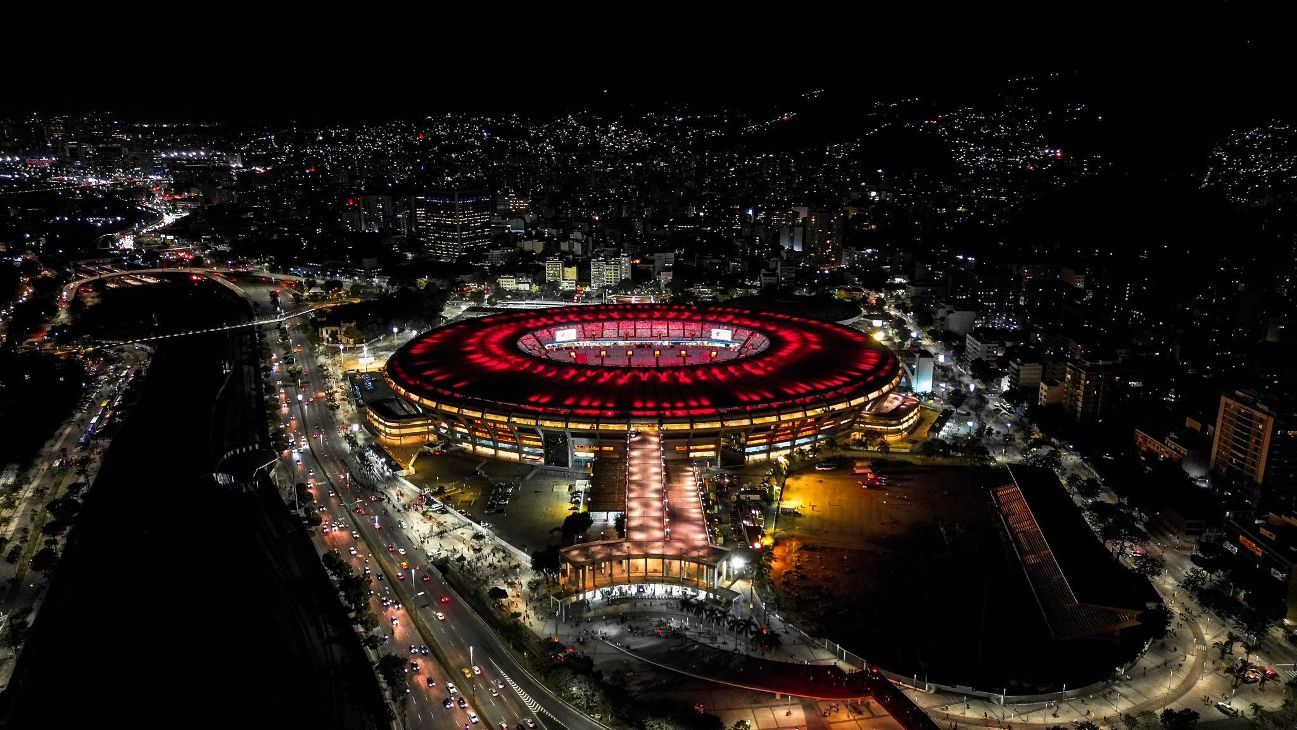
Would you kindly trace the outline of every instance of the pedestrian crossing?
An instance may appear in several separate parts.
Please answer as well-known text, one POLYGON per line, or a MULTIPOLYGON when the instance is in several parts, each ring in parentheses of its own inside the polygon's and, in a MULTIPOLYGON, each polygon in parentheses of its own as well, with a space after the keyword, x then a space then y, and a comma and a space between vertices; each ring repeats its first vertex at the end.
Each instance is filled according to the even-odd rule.
POLYGON ((542 713, 556 720, 554 716, 546 710, 537 702, 510 677, 504 672, 494 660, 490 660, 495 669, 518 695, 526 706, 535 714, 540 715, 542 713))

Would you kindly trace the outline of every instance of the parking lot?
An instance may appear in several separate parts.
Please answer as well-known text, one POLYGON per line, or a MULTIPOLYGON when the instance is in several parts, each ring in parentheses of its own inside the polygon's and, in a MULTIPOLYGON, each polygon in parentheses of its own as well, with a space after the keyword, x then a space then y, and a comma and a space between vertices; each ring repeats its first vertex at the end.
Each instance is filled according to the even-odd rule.
MULTIPOLYGON (((530 466, 488 459, 453 451, 440 456, 422 454, 416 463, 416 473, 407 479, 416 485, 437 492, 436 497, 476 521, 488 523, 496 533, 516 547, 528 552, 542 548, 558 539, 552 533, 574 509, 570 500, 570 487, 579 477, 547 470, 535 470, 530 466)), ((597 539, 599 526, 595 526, 589 539, 597 539)))

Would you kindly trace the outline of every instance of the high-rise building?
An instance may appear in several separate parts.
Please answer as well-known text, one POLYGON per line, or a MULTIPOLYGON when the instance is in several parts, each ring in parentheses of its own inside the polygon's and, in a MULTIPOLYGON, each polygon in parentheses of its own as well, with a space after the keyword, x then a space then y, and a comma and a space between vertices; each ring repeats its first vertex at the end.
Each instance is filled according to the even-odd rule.
POLYGON ((530 202, 528 198, 517 194, 512 191, 508 191, 500 195, 496 201, 496 212, 506 217, 519 217, 526 216, 530 211, 530 202))
POLYGON ((1252 487, 1256 499, 1264 492, 1291 497, 1297 490, 1297 412, 1291 399, 1280 396, 1264 396, 1252 391, 1241 390, 1221 396, 1211 451, 1210 470, 1217 475, 1252 487))
POLYGON ((1120 378, 1116 363, 1109 361, 1070 361, 1067 366, 1063 382, 1063 409, 1072 421, 1079 424, 1100 424, 1107 416, 1114 402, 1120 378))
POLYGON ((359 211, 359 231, 375 233, 384 231, 391 224, 394 217, 391 198, 386 195, 363 195, 358 197, 359 211))
POLYGON ((919 350, 914 356, 912 385, 912 393, 927 393, 933 391, 933 378, 935 363, 935 358, 931 352, 924 350, 919 350))
POLYGON ((549 257, 545 263, 545 283, 557 283, 562 280, 564 266, 563 259, 559 257, 549 257))
POLYGON ((803 251, 808 262, 817 267, 824 268, 841 266, 842 260, 842 242, 845 224, 845 212, 839 209, 809 209, 804 221, 804 232, 803 251))
POLYGON ((631 263, 629 255, 624 254, 610 254, 596 257, 591 260, 591 269, 590 284, 592 288, 611 288, 616 286, 622 281, 631 278, 631 263))
POLYGON ((413 202, 416 236, 434 256, 444 259, 452 259, 484 250, 491 240, 492 197, 486 193, 452 189, 447 191, 415 196, 413 202))

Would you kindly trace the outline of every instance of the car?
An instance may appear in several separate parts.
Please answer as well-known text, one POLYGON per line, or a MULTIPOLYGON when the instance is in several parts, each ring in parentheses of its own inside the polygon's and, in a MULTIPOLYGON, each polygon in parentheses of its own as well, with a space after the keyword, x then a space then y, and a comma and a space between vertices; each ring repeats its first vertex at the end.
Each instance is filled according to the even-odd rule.
POLYGON ((436 612, 435 616, 436 616, 437 620, 441 621, 445 621, 446 617, 444 613, 440 612, 436 612))
POLYGON ((396 547, 393 545, 388 545, 386 550, 390 553, 392 553, 396 552, 396 547))
POLYGON ((420 647, 419 653, 424 656, 430 656, 430 648, 425 645, 420 647))
POLYGON ((354 539, 359 539, 360 536, 358 532, 353 530, 351 533, 351 537, 354 539))
POLYGON ((475 712, 470 711, 468 714, 469 721, 474 724, 478 723, 479 719, 475 712))
POLYGON ((455 684, 451 682, 447 682, 446 687, 448 692, 453 695, 457 693, 457 688, 455 684))
POLYGON ((465 667, 460 669, 462 673, 466 679, 471 680, 473 675, 469 668, 465 667))
POLYGON ((1238 709, 1234 708, 1232 705, 1225 701, 1219 701, 1215 703, 1215 707, 1222 713, 1231 718, 1236 717, 1240 714, 1238 709))
POLYGON ((474 675, 479 675, 481 674, 481 670, 479 666, 477 665, 473 665, 472 667, 472 671, 474 675))
POLYGON ((436 681, 434 677, 428 676, 425 681, 426 687, 431 688, 436 688, 436 681))
POLYGON ((499 697, 499 689, 494 686, 490 686, 490 694, 494 697, 499 697))
POLYGON ((398 581, 402 581, 401 582, 405 581, 405 573, 398 573, 398 581))
POLYGON ((815 464, 815 470, 820 471, 834 471, 837 467, 835 463, 826 461, 824 462, 820 462, 815 464))
POLYGON ((419 664, 415 661, 411 661, 409 664, 409 670, 411 673, 415 673, 419 672, 419 664))
POLYGON ((415 645, 411 644, 410 646, 409 644, 409 652, 410 654, 414 654, 418 653, 418 647, 415 645))
POLYGON ((400 561, 400 566, 402 570, 407 570, 409 569, 409 565, 408 561, 400 561))
POLYGON ((453 701, 449 698, 445 698, 443 701, 443 707, 446 709, 451 709, 454 705, 453 701))
POLYGON ((431 582, 431 577, 428 575, 424 575, 421 579, 422 583, 427 583, 431 582))
POLYGON ((461 694, 457 698, 456 703, 460 709, 467 709, 468 703, 461 694))
POLYGON ((357 555, 357 551, 356 547, 352 546, 350 547, 349 548, 349 554, 353 556, 357 555))
POLYGON ((406 554, 406 550, 404 548, 400 548, 396 551, 401 555, 405 555, 406 554))
POLYGON ((443 594, 439 599, 442 604, 449 603, 451 599, 448 595, 443 594))
POLYGON ((530 718, 525 718, 525 723, 528 728, 535 728, 536 726, 535 722, 530 718))
POLYGON ((391 626, 396 627, 398 624, 398 620, 395 616, 390 619, 391 626))

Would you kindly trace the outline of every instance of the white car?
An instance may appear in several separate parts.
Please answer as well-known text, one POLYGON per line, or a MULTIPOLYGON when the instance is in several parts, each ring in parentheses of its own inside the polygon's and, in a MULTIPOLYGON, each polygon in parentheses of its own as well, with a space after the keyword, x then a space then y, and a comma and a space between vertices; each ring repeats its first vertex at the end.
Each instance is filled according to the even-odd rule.
POLYGON ((451 694, 456 694, 458 690, 454 683, 450 682, 446 682, 446 687, 447 691, 451 694))
POLYGON ((404 548, 400 548, 399 547, 398 552, 401 556, 406 554, 406 550, 404 548))
POLYGON ((472 669, 474 675, 479 675, 481 674, 481 670, 479 666, 478 665, 474 665, 473 664, 472 669))
POLYGON ((478 717, 476 713, 470 711, 468 716, 470 722, 475 724, 479 721, 478 717))
POLYGON ((442 612, 437 612, 435 615, 438 620, 443 622, 446 618, 445 614, 442 612))

